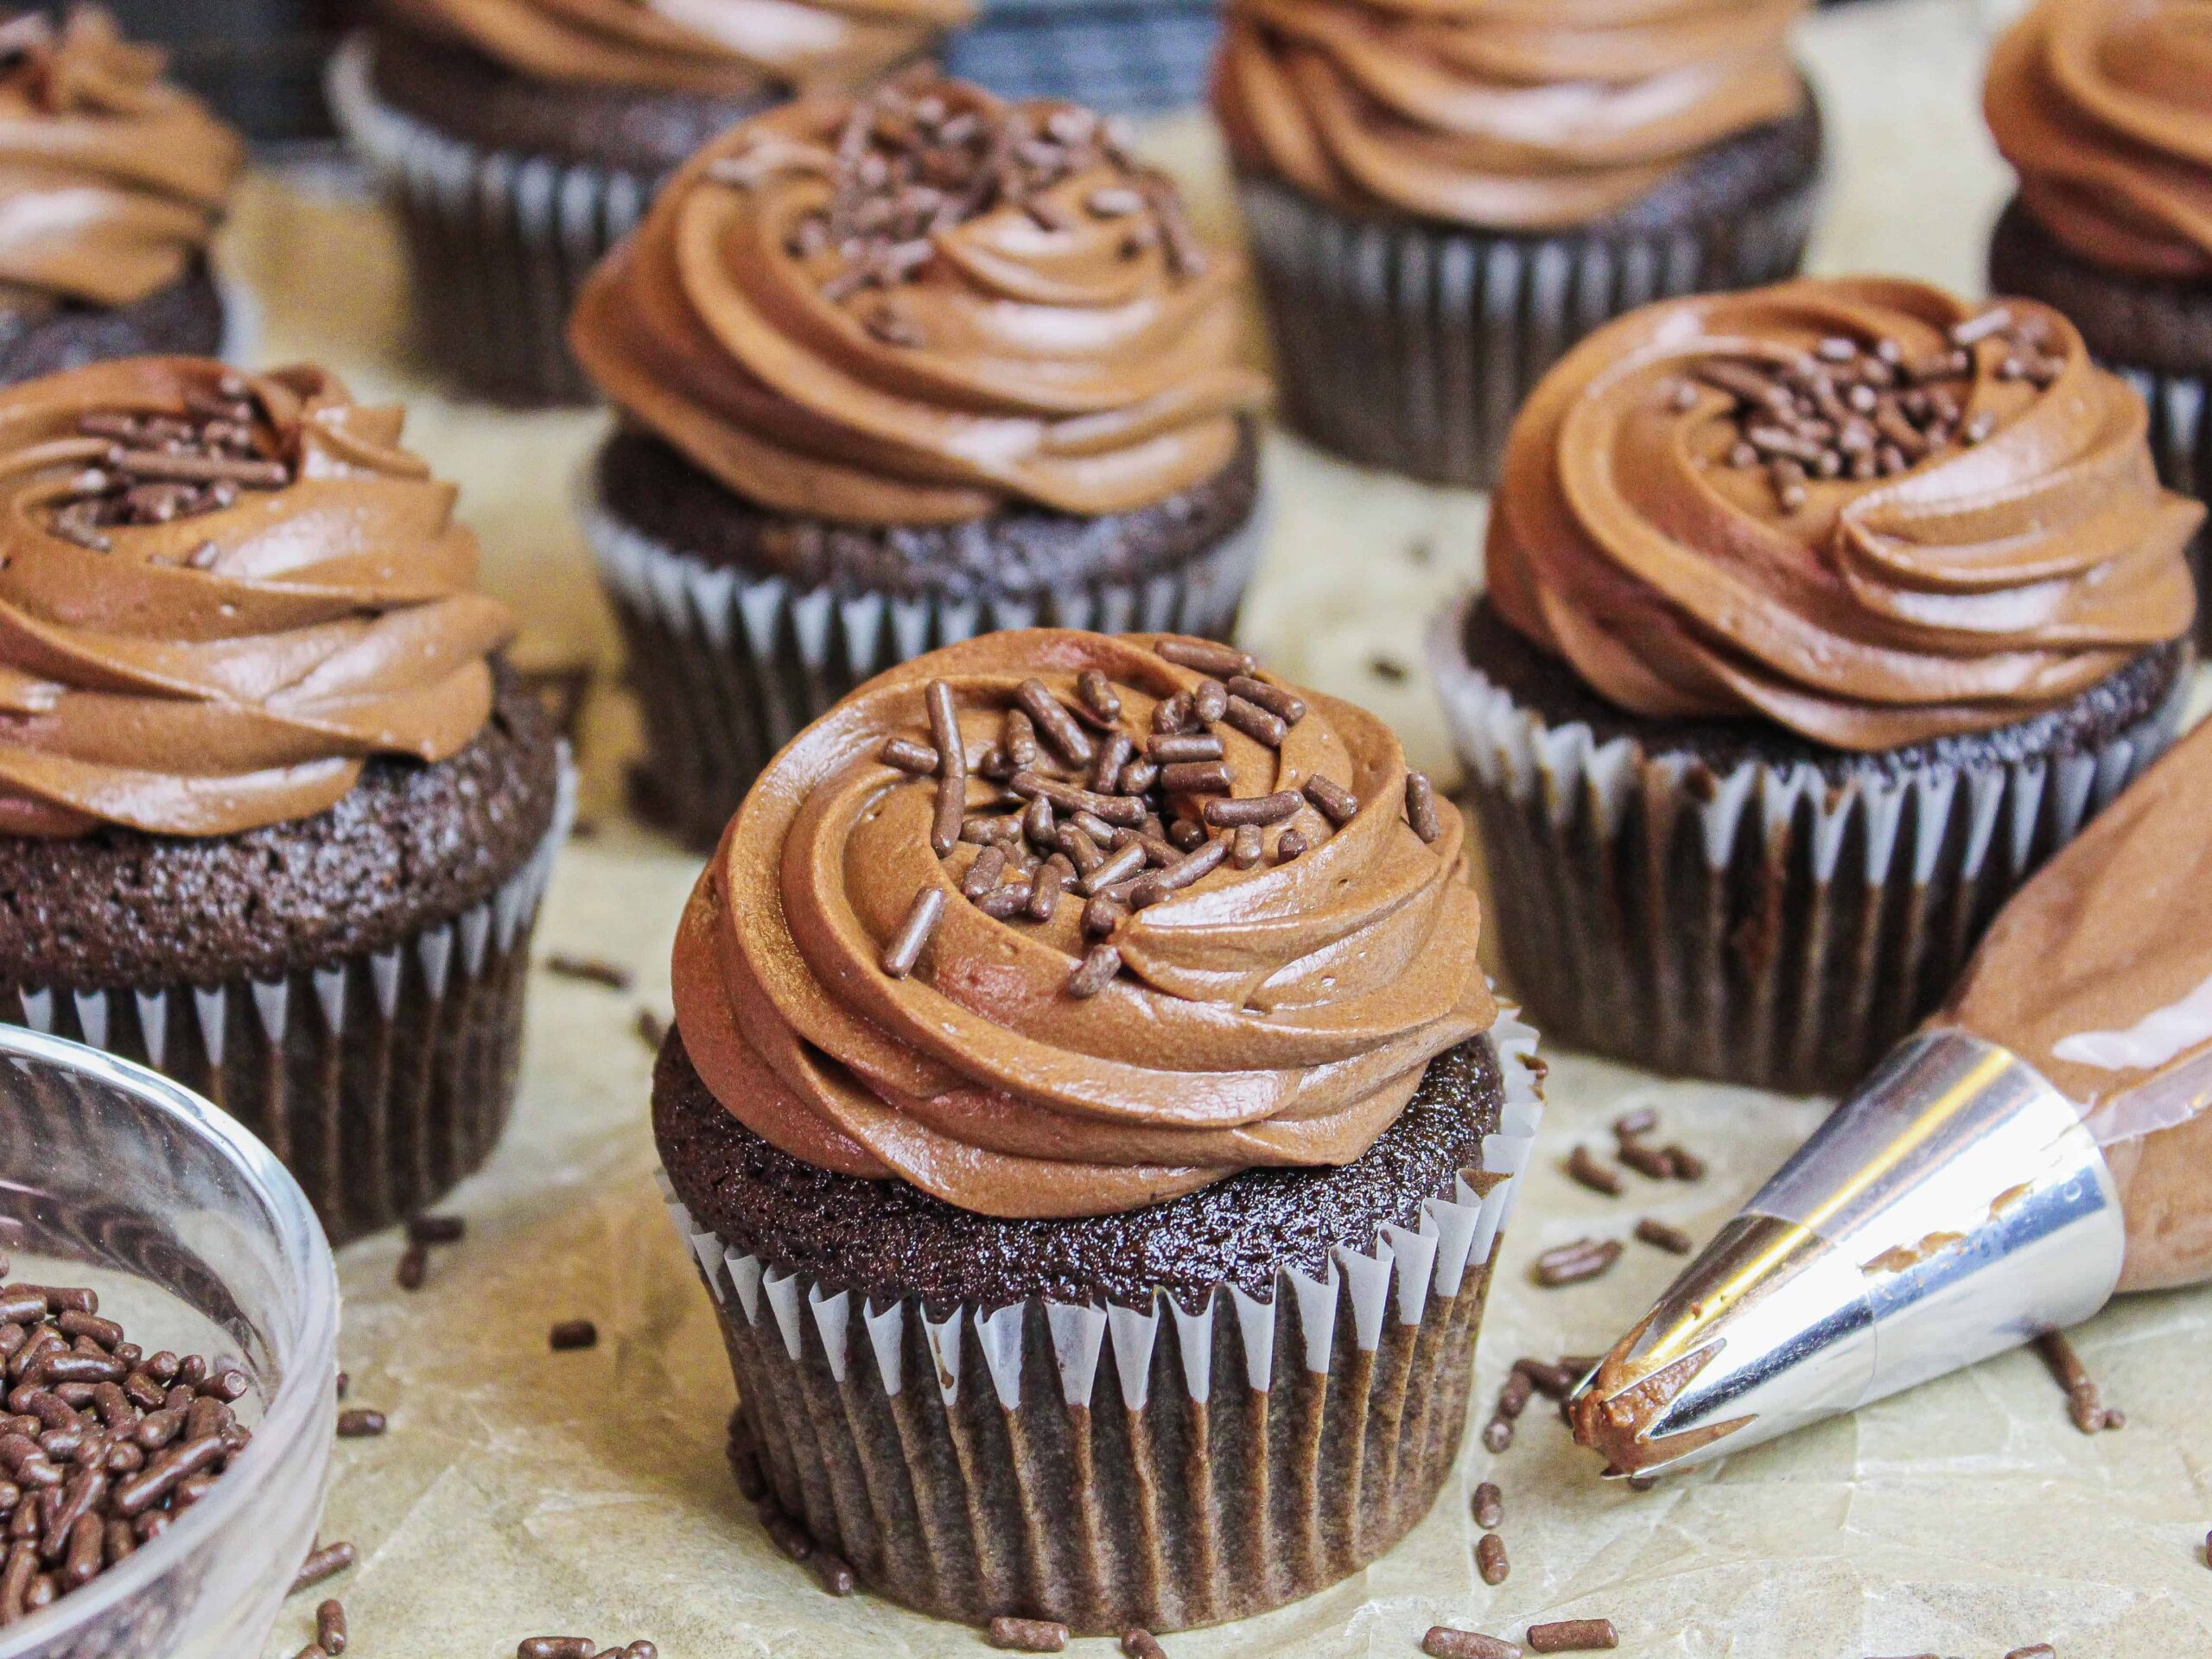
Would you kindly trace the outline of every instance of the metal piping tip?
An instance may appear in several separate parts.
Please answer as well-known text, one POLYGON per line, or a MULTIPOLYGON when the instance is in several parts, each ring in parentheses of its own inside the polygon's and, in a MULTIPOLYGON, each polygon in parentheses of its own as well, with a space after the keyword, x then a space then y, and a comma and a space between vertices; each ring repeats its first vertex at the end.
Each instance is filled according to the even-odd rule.
POLYGON ((1608 1478, 1656 1474, 1725 1455, 1885 1396, 2087 1318, 2108 1300, 2120 1278, 2125 1223, 2110 1171, 2075 1106, 2010 1051, 1959 1029, 1941 1029, 1912 1037, 1824 1123, 1585 1379, 1568 1404, 1575 1438, 1608 1458, 1608 1478))

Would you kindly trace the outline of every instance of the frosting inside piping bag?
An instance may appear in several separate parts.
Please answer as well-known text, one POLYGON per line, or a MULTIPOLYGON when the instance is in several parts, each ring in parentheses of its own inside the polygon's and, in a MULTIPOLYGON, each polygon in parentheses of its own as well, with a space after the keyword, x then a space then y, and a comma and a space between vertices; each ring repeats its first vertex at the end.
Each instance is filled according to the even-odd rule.
POLYGON ((2199 726, 2101 815, 2004 908, 1936 1023, 1957 1025, 2012 1050, 2077 1105, 2105 1154, 2125 1202, 2128 1244, 2120 1290, 2155 1289, 2212 1279, 2212 724, 2199 726))

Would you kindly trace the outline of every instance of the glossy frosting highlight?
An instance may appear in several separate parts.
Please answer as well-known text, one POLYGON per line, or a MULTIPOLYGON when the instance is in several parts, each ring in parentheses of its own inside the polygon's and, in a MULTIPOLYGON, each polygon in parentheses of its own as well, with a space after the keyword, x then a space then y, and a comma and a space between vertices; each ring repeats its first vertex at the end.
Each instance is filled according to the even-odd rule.
POLYGON ((1540 385, 1515 425, 1489 530, 1488 591, 1505 619, 1618 707, 1655 717, 1762 715, 1832 747, 1872 751, 2010 723, 2065 702, 2147 648, 2187 632, 2195 607, 2184 553, 2203 509, 2158 486, 2139 397, 2091 361, 2072 325, 2048 308, 2007 301, 2005 316, 2041 340, 2047 385, 2020 375, 2012 340, 1993 333, 1977 340, 1951 395, 1981 442, 1936 450, 1891 477, 1810 479, 1794 510, 1783 505, 1764 471, 1732 467, 1733 401, 1703 378, 1713 366, 1806 365, 1825 341, 1890 342, 1908 364, 1955 349, 1950 334, 1979 308, 1929 287, 1901 280, 1802 281, 1755 292, 1662 302, 1613 322, 1576 348, 1540 385))
POLYGON ((868 524, 960 523, 1016 502, 1090 516, 1154 505, 1222 471, 1237 451, 1240 419, 1264 399, 1265 382, 1239 363, 1238 266, 1228 255, 1194 252, 1166 179, 1133 163, 1096 118, 1067 105, 1004 105, 974 87, 911 82, 887 88, 866 105, 805 101, 744 123, 689 163, 662 193, 643 226, 594 274, 571 323, 575 355, 620 410, 746 499, 785 512, 868 524), (966 147, 927 187, 941 202, 930 227, 893 245, 868 234, 890 212, 888 136, 909 131, 915 106, 944 111, 966 147), (992 171, 1051 130, 1079 134, 1073 168, 1014 201, 992 171))
POLYGON ((2200 282, 2212 276, 2212 10, 2199 0, 2043 0, 2001 39, 1992 58, 1985 93, 1986 114, 1999 149, 2019 174, 2022 199, 2038 222, 2071 251, 2094 264, 2146 276, 2200 282))
POLYGON ((547 81, 738 98, 775 91, 810 92, 855 88, 925 51, 942 31, 966 21, 974 9, 968 0, 379 0, 383 14, 430 34, 461 41, 512 70, 547 81))
POLYGON ((455 492, 400 446, 401 411, 359 406, 326 372, 302 367, 247 378, 267 454, 293 469, 282 488, 248 491, 226 508, 104 531, 104 550, 56 535, 54 506, 99 460, 99 442, 79 435, 83 416, 184 413, 188 394, 211 394, 232 377, 221 365, 195 359, 138 359, 94 366, 0 391, 0 833, 56 837, 111 824, 177 836, 219 836, 318 813, 346 794, 373 753, 442 760, 475 737, 492 706, 491 654, 513 634, 507 609, 474 591, 477 543, 452 518, 455 492))
POLYGON ((125 41, 105 11, 85 7, 55 31, 22 19, 10 28, 29 41, 0 63, 0 289, 11 285, 48 296, 111 307, 133 303, 177 281, 207 249, 245 161, 238 137, 195 99, 162 80, 166 59, 159 50, 125 41))
POLYGON ((1231 0, 1215 103, 1238 162, 1272 173, 1316 197, 1354 209, 1383 208, 1494 230, 1543 231, 1588 224, 1632 205, 1718 142, 1802 111, 1807 93, 1788 54, 1787 35, 1805 0, 1231 0))
MULTIPOLYGON (((1126 728, 1141 734, 1157 702, 1195 687, 1201 677, 1154 653, 1149 638, 1033 631, 988 635, 904 664, 866 685, 778 756, 749 797, 696 888, 674 951, 676 1015, 690 1059, 717 1098, 758 1135, 818 1167, 868 1179, 899 1177, 961 1208, 1005 1217, 1100 1214, 1140 1207, 1255 1166, 1337 1165, 1358 1157, 1405 1107, 1430 1058, 1491 1026, 1497 1012, 1476 958, 1479 911, 1465 877, 1464 827, 1446 804, 1433 844, 1408 827, 1404 755, 1387 727, 1357 708, 1315 696, 1278 751, 1230 730, 1224 741, 1236 796, 1268 794, 1319 773, 1351 788, 1363 805, 1341 829, 1308 805, 1286 824, 1314 843, 1295 861, 1238 870, 1228 863, 1117 926, 1122 971, 1094 998, 1070 995, 1070 974, 1091 944, 1080 930, 1083 899, 1069 894, 1050 922, 997 921, 961 896, 963 877, 980 849, 963 843, 942 862, 930 845, 937 780, 899 771, 879 758, 887 734, 928 741, 927 686, 939 679, 952 688, 964 745, 976 756, 997 739, 1019 685, 1033 676, 1068 703, 1080 672, 1098 670, 1120 690, 1126 728), (910 976, 893 979, 880 964, 920 892, 942 891, 944 915, 910 976)), ((1001 791, 973 775, 968 799, 980 808, 1001 791)))

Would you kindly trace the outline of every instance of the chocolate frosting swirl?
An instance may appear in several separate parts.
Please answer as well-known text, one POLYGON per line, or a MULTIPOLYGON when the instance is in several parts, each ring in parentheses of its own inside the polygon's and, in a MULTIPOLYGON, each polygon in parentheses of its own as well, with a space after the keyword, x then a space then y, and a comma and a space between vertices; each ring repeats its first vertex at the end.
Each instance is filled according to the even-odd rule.
POLYGON ((0 834, 67 836, 106 823, 178 836, 219 836, 318 813, 346 794, 375 753, 440 760, 462 749, 486 721, 493 694, 488 658, 514 631, 505 607, 473 591, 477 544, 452 518, 455 491, 398 445, 401 411, 359 407, 326 372, 301 367, 240 380, 218 363, 143 358, 98 365, 0 391, 0 834), (236 392, 257 410, 251 440, 263 459, 231 471, 274 467, 282 486, 204 495, 177 517, 175 486, 117 495, 119 448, 89 429, 148 416, 182 422, 194 407, 231 404, 236 392), (103 507, 101 529, 68 514, 103 507))
POLYGON ((643 226, 594 273, 571 323, 576 356, 619 408, 741 496, 779 511, 856 523, 961 523, 1016 502, 1091 516, 1151 505, 1222 471, 1236 454, 1240 416, 1262 401, 1265 383, 1238 363, 1237 264, 1196 247, 1167 181, 1131 162, 1113 124, 1065 104, 1004 105, 958 82, 891 85, 861 103, 807 101, 744 123, 689 163, 664 190, 643 226))
POLYGON ((2050 308, 2014 301, 1985 313, 1936 289, 1903 281, 1850 278, 1666 302, 1631 313, 1583 342, 1539 385, 1512 432, 1488 538, 1489 593, 1506 620, 1619 707, 1655 717, 1761 715, 1831 747, 1873 751, 2022 720, 2068 700, 2149 646, 2185 633, 2195 607, 2184 551, 2204 510, 2158 487, 2140 397, 2091 361, 2072 325, 2050 308), (1827 476, 1857 442, 1853 470, 1827 476))
MULTIPOLYGON (((1096 670, 1119 692, 1122 730, 1148 733, 1157 703, 1197 688, 1203 676, 1156 655, 1150 639, 1033 630, 986 636, 904 664, 869 683, 785 749, 756 785, 696 887, 674 951, 676 1014, 688 1053, 712 1092, 749 1128, 783 1150, 836 1173, 904 1179, 964 1210, 1012 1217, 1119 1212, 1192 1190, 1248 1166, 1338 1165, 1358 1156, 1402 1110, 1431 1058, 1490 1027, 1497 1013, 1475 955, 1479 921, 1458 813, 1440 804, 1433 843, 1408 827, 1406 761, 1383 724, 1353 707, 1316 696, 1277 748, 1220 728, 1237 797, 1269 793, 1322 775, 1355 792, 1361 805, 1340 827, 1307 804, 1265 837, 1294 830, 1314 844, 1291 861, 1219 867, 1158 903, 1125 915, 1112 934, 1122 970, 1094 997, 1075 995, 1070 974, 1089 949, 1080 897, 1064 897, 1051 921, 996 920, 961 893, 981 849, 962 842, 941 861, 930 838, 938 780, 900 771, 880 758, 887 735, 927 742, 931 682, 950 688, 963 745, 978 753, 998 739, 1023 681, 1034 678, 1071 709, 1078 675, 1096 670), (908 977, 893 978, 882 963, 920 893, 942 894, 944 913, 908 977)), ((977 775, 965 785, 971 810, 1021 802, 977 775)))
POLYGON ((105 11, 84 7, 57 32, 35 15, 0 26, 0 283, 111 308, 135 302, 176 281, 206 252, 245 162, 238 137, 191 97, 160 80, 166 60, 158 50, 126 42, 105 11))
POLYGON ((2037 221, 2072 251, 2097 265, 2150 276, 2200 281, 2212 276, 2212 17, 2200 0, 2044 0, 2001 39, 1992 58, 1985 93, 1986 114, 1999 149, 2019 173, 2021 195, 2037 221))
POLYGON ((1215 100, 1235 156, 1319 198, 1355 209, 1386 207, 1444 222, 1536 232, 1590 223, 1631 205, 1720 140, 1802 111, 1807 97, 1785 41, 1803 0, 1232 0, 1215 100))
POLYGON ((973 12, 972 0, 379 0, 383 14, 425 33, 465 42, 499 64, 542 80, 721 97, 855 89, 926 50, 941 31, 965 22, 973 12))

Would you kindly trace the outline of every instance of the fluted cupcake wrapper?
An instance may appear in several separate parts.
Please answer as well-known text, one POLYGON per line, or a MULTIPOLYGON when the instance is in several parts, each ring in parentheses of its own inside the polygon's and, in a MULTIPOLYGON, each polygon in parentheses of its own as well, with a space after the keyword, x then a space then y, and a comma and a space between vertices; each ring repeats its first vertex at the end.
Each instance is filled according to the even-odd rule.
POLYGON ((662 1178, 671 1216, 713 1296, 774 1502, 852 1565, 868 1588, 921 1611, 977 1624, 1000 1614, 1058 1619, 1079 1632, 1179 1629, 1253 1615, 1322 1589, 1381 1554, 1429 1510, 1463 1439, 1473 1349, 1497 1241, 1515 1205, 1543 1110, 1534 1066, 1536 1032, 1508 1016, 1492 1032, 1506 1095, 1498 1131, 1485 1139, 1481 1163, 1423 1205, 1418 1227, 1385 1226, 1365 1253, 1338 1249, 1321 1278, 1285 1268, 1264 1300, 1228 1285, 1186 1303, 1161 1292, 1138 1308, 1034 1299, 998 1308, 931 1306, 910 1296, 882 1306, 735 1249, 700 1228, 662 1178))
POLYGON ((1923 766, 1896 777, 1863 772, 1833 789, 1814 766, 1742 761, 1724 775, 1678 755, 1650 755, 1625 735, 1601 744, 1580 721, 1553 726, 1468 663, 1463 646, 1465 609, 1452 607, 1431 633, 1431 664, 1480 830, 1508 986, 1553 1039, 1665 1071, 1802 1092, 1839 1092, 1863 1077, 1943 998, 2003 901, 2171 743, 2186 696, 2186 676, 2158 709, 2101 747, 2009 763, 1923 766))
POLYGON ((178 983, 125 989, 80 989, 64 985, 0 986, 0 1020, 62 1036, 152 1067, 209 1098, 257 1135, 298 1179, 334 1245, 393 1224, 428 1206, 483 1163, 504 1130, 512 1103, 520 1051, 530 939, 556 859, 574 818, 575 779, 564 750, 555 821, 537 848, 491 897, 387 949, 296 969, 272 981, 245 977, 209 987, 178 983))
MULTIPOLYGON (((2139 368, 2122 364, 2107 364, 2122 375, 2145 399, 2150 416, 2149 437, 2160 481, 2176 492, 2204 500, 2212 488, 2212 419, 2207 419, 2207 405, 2212 389, 2206 378, 2139 368)), ((2212 525, 2200 531, 2190 551, 2200 597, 2195 636, 2201 653, 2212 650, 2212 604, 2204 596, 2212 594, 2212 525)))
POLYGON ((1539 379, 1573 344, 1606 321, 1650 302, 1700 292, 1757 287, 1795 274, 1814 222, 1817 180, 1732 215, 1663 232, 1542 235, 1491 234, 1416 219, 1351 217, 1272 179, 1245 175, 1237 188, 1275 351, 1274 372, 1284 418, 1318 444, 1354 461, 1439 484, 1486 489, 1494 480, 1513 416, 1539 379))
POLYGON ((589 270, 641 219, 660 179, 621 169, 482 147, 439 131, 378 99, 372 83, 370 41, 355 35, 334 56, 327 85, 334 118, 350 146, 372 167, 399 213, 410 267, 413 319, 427 359, 469 392, 522 405, 590 404, 599 397, 569 352, 565 328, 589 270))
POLYGON ((649 811, 696 845, 713 845, 760 770, 787 741, 858 685, 897 664, 982 633, 1041 626, 1115 632, 1152 629, 1227 639, 1266 538, 1264 508, 1202 556, 1135 583, 1096 582, 1027 596, 855 594, 713 565, 641 535, 588 498, 582 505, 588 537, 627 645, 628 675, 638 695, 649 747, 637 774, 649 811))

